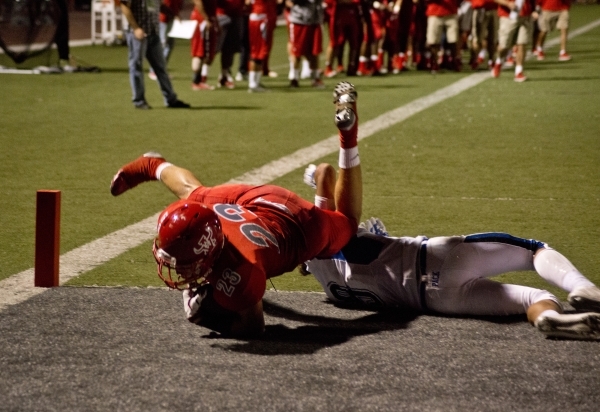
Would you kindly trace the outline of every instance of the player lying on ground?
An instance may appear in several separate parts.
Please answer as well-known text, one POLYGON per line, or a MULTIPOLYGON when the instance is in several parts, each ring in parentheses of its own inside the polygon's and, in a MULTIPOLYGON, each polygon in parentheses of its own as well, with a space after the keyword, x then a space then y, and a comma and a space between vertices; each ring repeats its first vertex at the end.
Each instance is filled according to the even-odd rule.
POLYGON ((183 289, 184 293, 184 305, 190 321, 227 335, 238 337, 259 335, 264 329, 262 301, 267 279, 290 271, 304 261, 317 257, 327 257, 339 251, 356 232, 362 210, 362 177, 357 145, 358 119, 356 112, 356 91, 351 83, 341 82, 334 89, 335 120, 340 136, 340 174, 333 186, 337 210, 323 210, 285 189, 275 186, 222 185, 207 188, 188 170, 173 165, 156 153, 147 153, 119 170, 111 182, 111 192, 115 197, 145 181, 159 180, 180 199, 166 208, 159 216, 156 238, 153 247, 160 278, 171 288, 183 289))
MULTIPOLYGON (((348 304, 365 304, 377 307, 403 307, 420 311, 454 315, 509 315, 526 313, 529 322, 547 336, 577 339, 600 339, 600 290, 577 270, 564 256, 544 243, 520 238, 501 233, 484 233, 465 236, 437 237, 390 237, 379 219, 372 218, 360 226, 357 234, 339 253, 328 259, 314 259, 307 262, 307 269, 316 277, 331 301, 348 304), (579 313, 565 315, 558 299, 548 291, 518 285, 504 284, 486 278, 507 272, 534 270, 548 282, 568 292, 568 301, 579 313)), ((329 165, 323 164, 317 168, 309 167, 305 173, 305 182, 316 188, 315 204, 323 208, 334 209, 333 186, 335 182, 335 169, 329 165)))

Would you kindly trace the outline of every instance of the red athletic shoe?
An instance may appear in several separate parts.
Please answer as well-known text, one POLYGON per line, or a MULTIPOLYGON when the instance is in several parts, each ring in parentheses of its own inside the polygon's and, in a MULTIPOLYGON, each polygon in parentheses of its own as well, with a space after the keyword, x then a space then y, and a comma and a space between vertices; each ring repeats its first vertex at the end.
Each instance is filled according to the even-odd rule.
POLYGON ((572 57, 566 52, 561 52, 559 55, 559 61, 567 61, 571 60, 572 57))
POLYGON ((505 67, 510 68, 514 67, 515 63, 515 60, 513 56, 511 55, 507 57, 505 63, 505 67))
POLYGON ((537 50, 535 54, 538 61, 543 61, 545 58, 545 52, 544 54, 543 50, 537 50))
POLYGON ((329 66, 325 68, 324 72, 324 76, 327 78, 331 78, 337 75, 337 71, 334 70, 329 66))
POLYGON ((492 68, 491 73, 492 77, 497 78, 500 76, 501 68, 501 64, 499 63, 495 63, 492 68))
POLYGON ((113 178, 110 187, 111 194, 114 196, 118 196, 128 190, 133 188, 141 183, 148 181, 157 180, 156 175, 156 170, 159 165, 165 162, 165 159, 159 153, 153 152, 148 152, 131 162, 122 167, 113 178))
POLYGON ((527 78, 522 72, 518 74, 515 74, 514 79, 515 82, 523 82, 527 80, 527 78))
POLYGON ((214 90, 214 86, 209 85, 206 83, 202 82, 197 84, 196 83, 192 83, 192 90, 195 91, 209 90, 208 91, 214 90))

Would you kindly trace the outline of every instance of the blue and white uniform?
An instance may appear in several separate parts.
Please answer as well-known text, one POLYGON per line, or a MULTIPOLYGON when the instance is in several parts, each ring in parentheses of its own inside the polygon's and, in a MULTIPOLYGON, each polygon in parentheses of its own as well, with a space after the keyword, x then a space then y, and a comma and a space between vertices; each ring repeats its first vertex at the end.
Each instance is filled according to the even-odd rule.
MULTIPOLYGON (((308 268, 322 286, 329 299, 340 304, 362 303, 374 307, 400 307, 446 314, 465 315, 505 315, 526 313, 528 307, 541 300, 549 299, 559 303, 558 299, 548 291, 517 285, 504 284, 486 278, 507 272, 534 270, 534 255, 540 248, 549 248, 544 243, 534 240, 523 239, 502 233, 485 233, 465 236, 435 237, 431 239, 424 237, 391 237, 379 235, 360 228, 357 234, 342 251, 329 259, 314 259, 307 262, 308 268)), ((556 277, 539 274, 550 282, 557 285, 556 277)))

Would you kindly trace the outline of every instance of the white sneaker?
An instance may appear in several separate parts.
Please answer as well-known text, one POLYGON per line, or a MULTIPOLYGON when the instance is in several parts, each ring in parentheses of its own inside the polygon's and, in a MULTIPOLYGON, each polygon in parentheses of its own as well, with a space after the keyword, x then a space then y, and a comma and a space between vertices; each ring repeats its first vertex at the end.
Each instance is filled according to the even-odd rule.
POLYGON ((550 337, 584 340, 600 340, 600 313, 593 313, 570 314, 561 314, 553 316, 539 316, 534 323, 535 327, 541 332, 550 337))
POLYGON ((579 288, 573 291, 569 294, 567 299, 570 304, 579 312, 600 312, 600 289, 594 286, 579 288))
POLYGON ((315 173, 316 169, 316 165, 312 164, 311 164, 305 169, 303 177, 303 182, 314 189, 316 189, 316 182, 314 178, 315 173))

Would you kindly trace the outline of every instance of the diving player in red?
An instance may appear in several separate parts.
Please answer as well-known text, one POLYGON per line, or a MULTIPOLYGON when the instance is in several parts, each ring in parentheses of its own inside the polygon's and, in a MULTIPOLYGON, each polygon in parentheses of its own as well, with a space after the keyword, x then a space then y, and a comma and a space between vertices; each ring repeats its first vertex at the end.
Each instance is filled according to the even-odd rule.
POLYGON ((159 275, 169 287, 184 290, 184 305, 189 320, 229 336, 256 336, 264 331, 262 301, 267 279, 288 272, 307 259, 329 256, 339 251, 356 231, 362 210, 362 176, 357 144, 358 120, 356 113, 356 91, 350 83, 342 82, 334 90, 334 101, 336 108, 335 122, 339 130, 340 139, 339 174, 335 187, 336 211, 323 210, 285 189, 271 185, 253 186, 236 184, 206 187, 188 170, 173 165, 156 153, 147 153, 119 170, 111 182, 111 192, 115 197, 145 181, 159 180, 180 199, 165 209, 160 215, 153 250, 158 265, 159 275))

